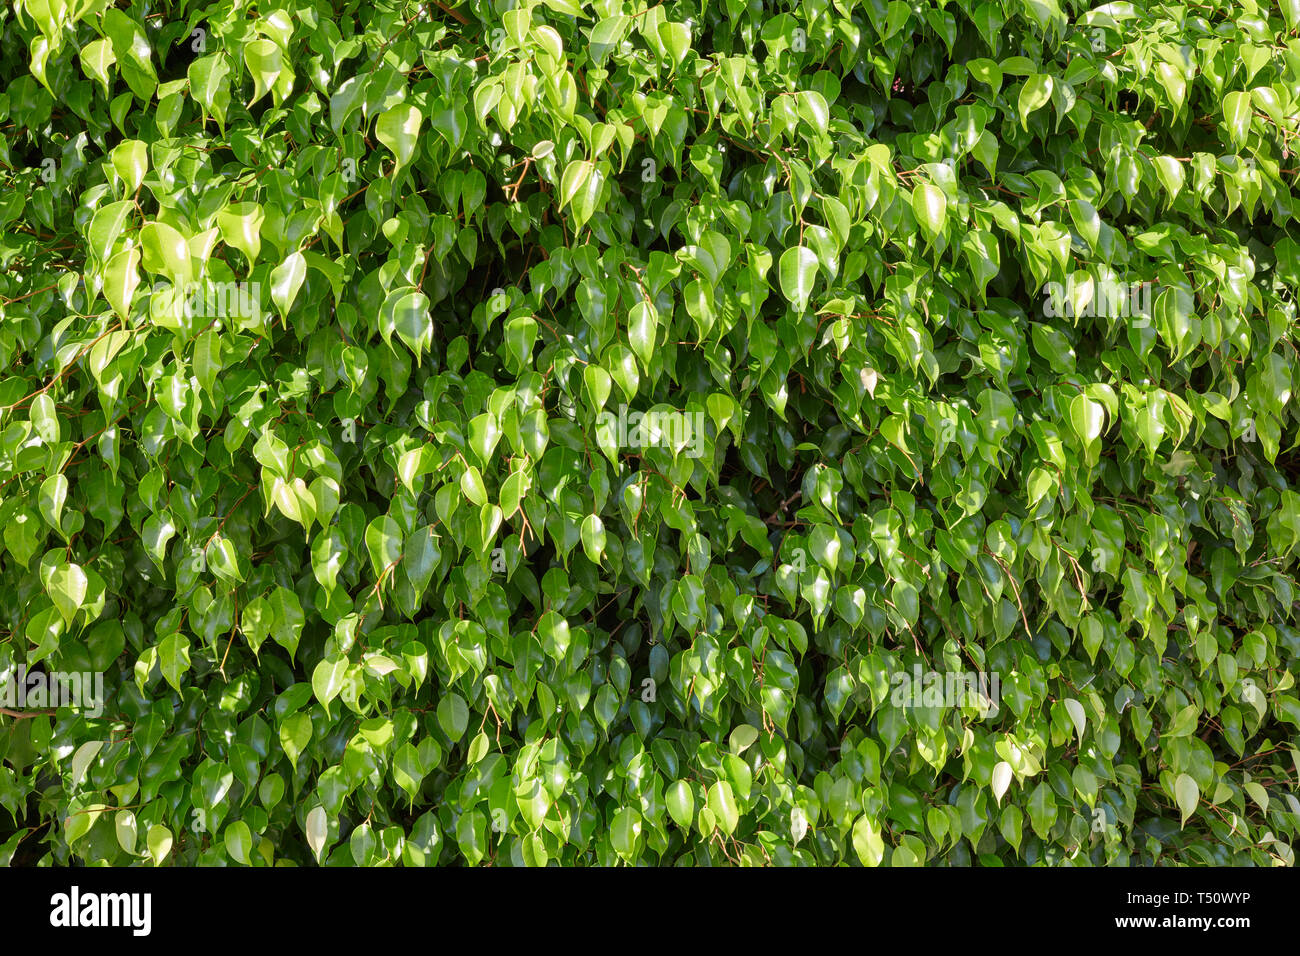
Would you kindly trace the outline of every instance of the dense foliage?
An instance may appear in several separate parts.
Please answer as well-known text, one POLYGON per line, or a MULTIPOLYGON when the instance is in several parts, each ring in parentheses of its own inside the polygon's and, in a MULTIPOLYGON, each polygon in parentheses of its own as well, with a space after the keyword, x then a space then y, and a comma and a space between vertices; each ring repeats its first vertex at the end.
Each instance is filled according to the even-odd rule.
POLYGON ((1296 327, 1300 0, 1084 4, 1070 0, 598 0, 293 0, 186 2, 16 0, 0 17, 0 667, 11 680, 102 673, 103 706, 5 706, 0 722, 0 858, 26 863, 279 864, 954 864, 1291 863, 1299 820, 1295 612, 1300 531, 1296 327))

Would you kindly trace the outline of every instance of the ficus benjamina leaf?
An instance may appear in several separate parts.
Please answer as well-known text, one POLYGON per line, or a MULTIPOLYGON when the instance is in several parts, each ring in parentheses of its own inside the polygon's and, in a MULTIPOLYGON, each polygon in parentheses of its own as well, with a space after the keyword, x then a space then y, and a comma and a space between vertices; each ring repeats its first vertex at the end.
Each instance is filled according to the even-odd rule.
POLYGON ((1300 3, 903 2, 531 3, 191 4, 22 0, 3 15, 0 139, 0 674, 98 674, 106 700, 2 701, 0 722, 0 862, 44 866, 659 865, 1291 866, 1300 829, 1296 603, 1300 590, 1300 354, 1297 344, 1300 3))

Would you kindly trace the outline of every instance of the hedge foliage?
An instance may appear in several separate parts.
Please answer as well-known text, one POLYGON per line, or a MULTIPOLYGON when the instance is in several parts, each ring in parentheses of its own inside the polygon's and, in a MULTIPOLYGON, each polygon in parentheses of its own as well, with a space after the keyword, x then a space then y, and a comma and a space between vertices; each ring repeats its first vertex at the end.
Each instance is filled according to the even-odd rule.
POLYGON ((5 706, 0 732, 3 859, 48 864, 1284 864, 1300 826, 1297 589, 1297 141, 1300 136, 1300 0, 1084 4, 1073 0, 597 0, 291 0, 192 2, 18 0, 1 11, 0 70, 0 666, 10 675, 103 673, 104 706, 5 706))

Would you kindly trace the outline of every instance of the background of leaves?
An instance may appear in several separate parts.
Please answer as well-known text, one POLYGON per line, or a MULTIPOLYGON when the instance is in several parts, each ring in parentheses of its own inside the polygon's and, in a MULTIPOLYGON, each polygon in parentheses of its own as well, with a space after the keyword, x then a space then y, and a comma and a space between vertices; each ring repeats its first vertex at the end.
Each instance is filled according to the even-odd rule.
POLYGON ((20 862, 380 864, 470 863, 1291 864, 1297 826, 1296 551, 1300 536, 1294 384, 1300 0, 1178 3, 970 2, 525 2, 169 3, 21 0, 0 12, 0 619, 0 665, 107 672, 106 714, 0 717, 1 856, 20 862), (1045 318, 1042 288, 1077 273, 1155 284, 1154 320, 1045 318), (894 707, 888 678, 914 666, 1001 674, 1002 711, 894 707), (703 414, 704 454, 620 448, 597 416, 622 404, 703 414), (261 316, 247 320, 170 319, 151 288, 188 280, 259 283, 261 316))

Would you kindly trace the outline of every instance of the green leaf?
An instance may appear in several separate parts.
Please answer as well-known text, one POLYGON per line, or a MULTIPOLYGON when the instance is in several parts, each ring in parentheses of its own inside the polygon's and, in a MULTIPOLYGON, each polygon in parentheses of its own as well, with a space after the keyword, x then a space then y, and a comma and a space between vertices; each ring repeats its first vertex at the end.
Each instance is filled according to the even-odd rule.
POLYGON ((1088 448, 1096 444, 1103 430, 1105 421, 1105 413, 1102 405, 1079 394, 1072 399, 1070 406, 1070 420, 1073 430, 1088 448))
POLYGON ((282 51, 278 45, 271 40, 263 38, 254 40, 244 46, 243 55, 244 61, 255 84, 254 94, 249 103, 250 106, 264 97, 279 78, 283 67, 282 51))
POLYGON ((629 864, 634 863, 638 858, 642 841, 642 818, 638 811, 628 806, 616 812, 610 827, 610 840, 611 844, 620 857, 629 864))
POLYGON ((38 506, 42 516, 50 527, 57 532, 62 533, 61 517, 68 494, 68 481, 64 474, 60 473, 47 478, 41 485, 38 496, 38 506))
POLYGON ((297 297, 306 276, 306 264, 303 255, 295 251, 271 272, 271 297, 282 317, 287 317, 289 311, 297 297))
POLYGON ((1174 786, 1175 797, 1181 816, 1181 823, 1184 827, 1199 803, 1200 791, 1194 779, 1185 772, 1177 776, 1174 786))
POLYGON ((650 301, 642 299, 637 301, 630 310, 628 320, 628 337, 630 346, 640 360, 644 368, 649 370, 656 347, 659 319, 656 308, 650 301))
POLYGON ((690 786, 686 781, 678 780, 669 786, 665 794, 668 810, 675 823, 682 829, 689 829, 694 819, 694 795, 690 786))
POLYGON ((365 542, 375 575, 384 578, 401 557, 403 545, 403 537, 400 527, 394 519, 387 515, 382 515, 370 522, 365 531, 365 542))
POLYGON ((320 860, 327 839, 328 829, 328 821, 326 813, 323 807, 317 806, 307 813, 304 830, 308 845, 315 859, 320 860))
POLYGON ((257 260, 261 246, 261 229, 266 217, 263 208, 255 202, 242 202, 228 206, 217 214, 216 221, 223 242, 237 249, 243 254, 250 265, 257 260))
POLYGON ((864 866, 873 867, 879 866, 883 860, 884 854, 884 842, 878 828, 866 815, 859 817, 852 829, 852 840, 854 849, 860 861, 864 866))
POLYGON ((168 858, 173 848, 173 835, 169 828, 161 824, 152 824, 147 832, 146 841, 149 855, 155 866, 161 866, 164 860, 168 858))
POLYGON ((1005 761, 1000 761, 994 766, 992 776, 992 790, 995 798, 1000 805, 1003 797, 1007 790, 1013 778, 1013 769, 1010 764, 1005 761))
POLYGON ((423 353, 432 348, 434 328, 429 299, 422 292, 398 289, 385 300, 383 311, 383 328, 386 337, 393 332, 415 354, 418 363, 423 353))
POLYGON ((55 569, 46 583, 46 589, 67 626, 71 626, 76 613, 84 606, 88 592, 89 583, 85 571, 76 564, 64 564, 55 569))
POLYGON ((415 106, 408 104, 401 104, 379 114, 376 121, 376 139, 395 156, 395 172, 409 164, 414 157, 419 143, 419 137, 423 116, 415 106))
POLYGON ((190 669, 190 640, 180 633, 172 633, 163 638, 158 647, 158 661, 164 679, 176 690, 180 692, 183 675, 190 669))
POLYGON ((818 270, 818 257, 809 247, 797 246, 785 250, 780 259, 779 268, 779 279, 782 291, 797 314, 806 311, 818 270))
POLYGON ((126 140, 116 146, 110 153, 110 160, 114 170, 122 181, 126 195, 134 195, 141 186, 148 167, 148 151, 146 143, 138 140, 126 140))
POLYGON ((1239 149, 1245 145, 1253 116, 1250 93, 1235 91, 1227 94, 1223 100, 1223 115, 1233 146, 1239 149))
POLYGON ((1028 116, 1048 103, 1051 99, 1054 87, 1054 81, 1051 76, 1042 74, 1034 74, 1027 79, 1020 90, 1018 101, 1018 111, 1022 128, 1028 129, 1028 116))
POLYGON ((932 242, 944 231, 947 217, 947 200, 942 190, 938 186, 928 183, 921 183, 912 192, 912 207, 921 230, 927 241, 932 242))
POLYGON ((730 784, 725 781, 718 781, 709 788, 707 802, 708 808, 713 815, 719 827, 728 835, 733 834, 739 824, 740 812, 730 784))
POLYGON ((606 544, 606 535, 603 523, 598 515, 593 514, 587 516, 583 521, 581 529, 581 537, 583 548, 589 560, 596 564, 600 564, 604 555, 606 544))
POLYGON ((314 728, 310 716, 302 712, 297 712, 286 717, 280 727, 279 734, 280 743, 292 766, 296 769, 299 757, 305 752, 314 732, 314 728))
POLYGON ((580 161, 576 160, 568 164, 561 179, 560 188, 560 208, 569 208, 573 215, 575 229, 581 229, 599 207, 605 182, 605 175, 596 163, 584 160, 580 161))
POLYGON ((449 693, 440 700, 437 709, 437 717, 439 725, 453 742, 457 741, 463 736, 468 724, 468 707, 463 698, 454 693, 449 693))
POLYGON ((328 705, 343 689, 349 661, 345 658, 322 659, 316 666, 312 675, 312 688, 315 695, 328 712, 328 705))
POLYGON ((162 222, 148 222, 140 229, 140 237, 144 267, 147 271, 167 277, 176 285, 192 282, 193 271, 189 249, 185 239, 174 227, 162 222))
POLYGON ((246 822, 241 820, 233 822, 226 828, 223 839, 226 850, 235 861, 245 865, 249 864, 253 843, 252 832, 246 822))

